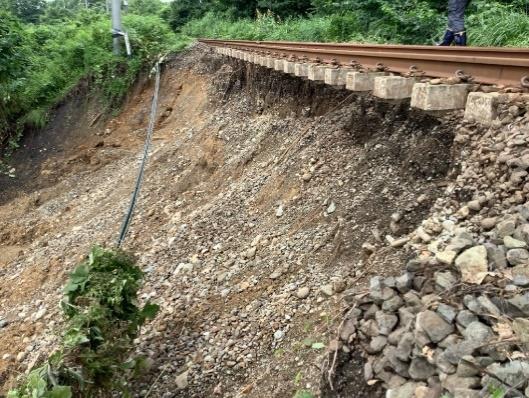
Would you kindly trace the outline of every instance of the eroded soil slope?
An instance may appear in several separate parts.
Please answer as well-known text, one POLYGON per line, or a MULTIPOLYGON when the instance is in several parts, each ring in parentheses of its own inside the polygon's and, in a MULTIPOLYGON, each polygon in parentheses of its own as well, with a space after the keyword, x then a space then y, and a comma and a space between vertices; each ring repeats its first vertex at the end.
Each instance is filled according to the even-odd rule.
MULTIPOLYGON (((389 104, 249 65, 223 60, 199 45, 166 64, 156 133, 143 191, 125 248, 136 253, 147 276, 142 298, 161 304, 161 314, 143 331, 137 350, 153 358, 153 368, 134 388, 138 396, 163 397, 290 397, 302 389, 330 396, 377 397, 381 392, 364 384, 361 353, 342 354, 354 358, 347 370, 347 387, 337 382, 333 392, 326 386, 325 346, 333 339, 343 311, 341 296, 345 288, 362 285, 373 275, 399 274, 407 254, 383 242, 384 236, 398 237, 413 230, 426 216, 444 186, 451 161, 452 128, 449 122, 409 111, 407 104, 389 104), (378 255, 368 257, 365 251, 379 245, 378 255), (391 221, 395 211, 400 214, 399 223, 391 221)), ((139 163, 152 90, 148 83, 127 103, 119 117, 84 129, 83 145, 60 141, 63 150, 52 153, 32 173, 51 182, 44 187, 35 185, 29 177, 18 195, 7 196, 0 212, 0 382, 8 389, 18 372, 23 372, 55 348, 55 332, 61 320, 57 303, 67 274, 93 244, 114 245, 139 163)), ((92 124, 95 116, 73 116, 92 124)))

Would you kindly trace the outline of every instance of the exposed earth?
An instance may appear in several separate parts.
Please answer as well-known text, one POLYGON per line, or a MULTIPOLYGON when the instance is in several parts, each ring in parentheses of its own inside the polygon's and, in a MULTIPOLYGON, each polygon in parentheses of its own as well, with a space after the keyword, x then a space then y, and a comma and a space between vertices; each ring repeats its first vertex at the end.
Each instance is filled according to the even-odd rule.
MULTIPOLYGON (((141 299, 159 303, 161 314, 143 329, 136 349, 153 360, 152 369, 133 386, 137 397, 291 397, 304 391, 323 397, 384 397, 382 382, 367 383, 364 379, 365 347, 357 342, 353 327, 348 335, 343 331, 353 301, 344 298, 368 292, 371 277, 399 276, 419 248, 424 222, 441 208, 457 207, 473 198, 476 192, 455 183, 468 155, 464 140, 453 142, 462 117, 458 111, 441 117, 410 110, 408 102, 390 103, 281 74, 263 68, 221 58, 202 45, 197 45, 168 61, 164 68, 156 130, 144 185, 125 248, 135 254, 147 276, 141 299)), ((0 177, 0 389, 4 393, 15 382, 17 375, 38 363, 56 347, 61 316, 58 304, 67 275, 95 244, 114 246, 139 165, 152 94, 152 83, 143 79, 115 118, 102 116, 99 103, 79 92, 57 108, 55 119, 42 133, 26 137, 23 148, 13 159, 17 178, 0 177)))

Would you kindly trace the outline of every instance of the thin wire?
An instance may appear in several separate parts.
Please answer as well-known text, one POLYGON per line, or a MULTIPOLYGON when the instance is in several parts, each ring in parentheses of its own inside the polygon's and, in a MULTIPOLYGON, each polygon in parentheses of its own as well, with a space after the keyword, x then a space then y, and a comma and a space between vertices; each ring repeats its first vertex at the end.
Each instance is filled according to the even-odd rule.
POLYGON ((146 140, 144 146, 143 156, 136 182, 135 188, 132 194, 130 204, 122 224, 117 244, 118 249, 122 246, 130 225, 134 211, 140 192, 151 143, 155 124, 158 102, 160 83, 160 61, 158 61, 155 67, 156 71, 156 76, 155 89, 151 106, 151 110, 146 140))

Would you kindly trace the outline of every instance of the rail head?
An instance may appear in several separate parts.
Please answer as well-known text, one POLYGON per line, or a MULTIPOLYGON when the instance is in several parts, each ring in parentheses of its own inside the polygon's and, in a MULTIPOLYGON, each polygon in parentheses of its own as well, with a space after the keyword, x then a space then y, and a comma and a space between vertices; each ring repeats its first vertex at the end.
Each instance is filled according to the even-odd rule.
POLYGON ((400 73, 407 73, 412 66, 426 76, 435 77, 451 77, 462 71, 467 76, 471 76, 477 83, 492 84, 527 88, 529 80, 529 48, 466 47, 450 47, 403 45, 358 44, 346 43, 324 43, 276 41, 219 40, 209 39, 200 39, 199 41, 209 45, 227 47, 248 51, 259 51, 284 54, 288 57, 318 59, 325 63, 337 62, 342 65, 349 65, 356 63, 370 69, 380 64, 385 65, 389 71, 400 73))

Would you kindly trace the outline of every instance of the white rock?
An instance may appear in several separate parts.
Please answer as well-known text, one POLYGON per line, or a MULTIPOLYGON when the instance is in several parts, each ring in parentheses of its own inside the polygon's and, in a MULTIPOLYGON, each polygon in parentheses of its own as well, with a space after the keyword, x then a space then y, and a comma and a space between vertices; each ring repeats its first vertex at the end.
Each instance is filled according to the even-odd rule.
POLYGON ((488 272, 487 251, 485 246, 481 245, 470 248, 466 250, 455 259, 455 264, 462 274, 462 278, 463 282, 478 284, 480 284, 488 272))
POLYGON ((300 299, 304 299, 308 297, 310 293, 310 288, 308 287, 302 287, 298 289, 296 293, 296 297, 300 299))

